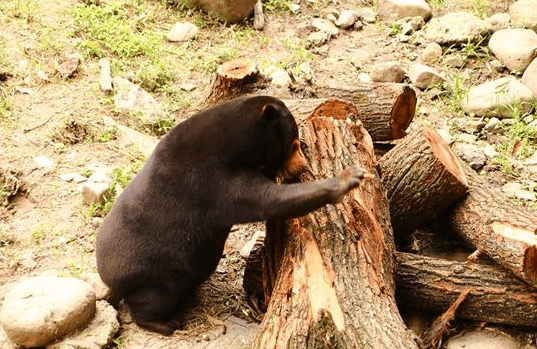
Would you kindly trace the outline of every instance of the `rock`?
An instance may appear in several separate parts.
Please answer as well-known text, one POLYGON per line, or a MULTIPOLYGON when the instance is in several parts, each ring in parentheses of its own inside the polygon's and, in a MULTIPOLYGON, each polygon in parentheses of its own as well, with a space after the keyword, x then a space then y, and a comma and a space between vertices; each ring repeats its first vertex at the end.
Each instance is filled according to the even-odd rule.
POLYGON ((512 22, 517 26, 530 28, 537 31, 537 0, 518 0, 509 7, 509 12, 512 22))
POLYGON ((370 73, 370 77, 372 81, 379 82, 391 82, 400 83, 404 79, 405 73, 398 62, 385 62, 384 63, 380 63, 373 66, 370 73))
MULTIPOLYGON (((471 168, 477 171, 484 167, 486 163, 487 159, 483 152, 482 148, 474 143, 475 141, 469 142, 456 142, 452 147, 453 151, 463 160, 470 165, 471 168)), ((470 134, 465 136, 471 136, 470 134)))
POLYGON ((426 63, 435 63, 437 62, 441 59, 442 55, 442 50, 441 46, 437 43, 436 42, 432 42, 428 44, 427 45, 422 53, 422 60, 426 63))
POLYGON ((496 330, 492 330, 484 329, 486 330, 469 331, 465 332, 460 335, 457 335, 449 339, 446 344, 446 349, 519 349, 520 345, 516 340, 504 333, 496 330))
POLYGON ((199 30, 197 26, 189 22, 177 22, 167 35, 167 39, 172 42, 183 42, 188 41, 194 38, 198 34, 199 30))
POLYGON ((494 132, 497 128, 500 123, 500 121, 498 118, 494 117, 492 117, 487 123, 484 128, 485 131, 490 132, 494 132))
POLYGON ((38 347, 47 345, 52 341, 88 324, 95 314, 96 304, 94 291, 88 283, 76 278, 48 277, 31 277, 24 279, 13 287, 7 294, 4 301, 0 316, 3 328, 11 340, 20 345, 28 347, 38 347))
POLYGON ((439 44, 444 45, 464 44, 469 41, 474 42, 479 40, 488 33, 489 29, 486 23, 471 13, 463 12, 456 12, 452 13, 449 13, 441 17, 433 18, 428 24, 425 29, 425 35, 428 40, 436 42, 439 44))
POLYGON ((431 87, 444 81, 445 79, 441 76, 432 68, 422 64, 416 63, 411 66, 408 74, 411 81, 415 86, 421 89, 425 89, 431 87))
POLYGON ((54 162, 51 159, 44 155, 40 155, 36 157, 35 156, 34 161, 38 168, 49 168, 54 166, 54 162))
POLYGON ((59 342, 46 346, 46 349, 99 349, 107 347, 112 342, 120 327, 117 317, 117 312, 107 301, 97 301, 95 316, 83 331, 72 334, 63 339, 59 342))
POLYGON ((508 182, 510 183, 506 183, 502 188, 502 191, 508 195, 510 197, 515 198, 521 200, 529 201, 533 201, 537 200, 537 196, 534 193, 524 189, 523 188, 522 184, 517 182, 508 182))
POLYGON ((489 144, 483 148, 483 153, 487 159, 488 160, 493 159, 499 155, 494 146, 489 144))
POLYGON ((385 21, 392 21, 407 17, 412 17, 419 16, 423 18, 423 20, 428 21, 432 16, 431 9, 425 0, 378 0, 377 10, 378 16, 385 21))
POLYGON ((536 57, 525 70, 523 76, 522 74, 521 82, 526 86, 532 91, 535 98, 537 99, 537 59, 536 57))
POLYGON ((360 8, 358 11, 362 22, 367 23, 374 23, 376 20, 377 16, 374 10, 370 7, 366 7, 364 8, 360 8))
POLYGON ((523 111, 528 111, 531 107, 528 102, 532 101, 533 95, 530 89, 512 77, 505 77, 496 80, 487 82, 483 84, 473 87, 470 89, 466 98, 461 101, 461 106, 464 110, 477 116, 487 116, 508 117, 512 116, 509 109, 510 104, 515 103, 519 103, 523 111))
POLYGON ((466 61, 466 60, 462 55, 462 54, 458 52, 455 52, 448 55, 444 56, 443 61, 444 64, 450 67, 455 68, 461 68, 465 65, 466 61))
POLYGON ((157 120, 163 116, 160 106, 156 100, 140 86, 135 84, 124 78, 118 77, 113 78, 114 89, 117 91, 114 99, 115 104, 118 109, 126 112, 133 111, 140 111, 143 113, 142 117, 146 123, 150 123, 157 120))
POLYGON ((505 13, 496 13, 489 17, 484 20, 485 22, 493 32, 495 32, 499 30, 508 28, 510 26, 511 22, 511 18, 509 14, 505 13))
POLYGON ((343 10, 339 16, 335 24, 339 27, 345 29, 351 28, 360 17, 359 13, 357 11, 351 10, 343 10))
POLYGON ((321 32, 329 34, 330 37, 334 37, 338 35, 339 34, 339 30, 335 25, 335 24, 330 21, 326 19, 316 18, 314 18, 311 23, 311 26, 317 30, 321 32))
POLYGON ((123 125, 117 125, 118 133, 118 141, 125 146, 129 146, 133 145, 143 154, 147 157, 151 155, 156 146, 158 142, 156 138, 123 125))
POLYGON ((268 76, 272 79, 271 83, 275 86, 280 87, 286 87, 290 85, 291 83, 291 79, 288 73, 284 70, 278 68, 274 66, 271 66, 264 70, 264 75, 268 76))
POLYGON ((73 181, 77 183, 80 183, 86 181, 87 179, 86 177, 78 173, 65 173, 59 175, 59 178, 67 182, 73 181))
POLYGON ((208 13, 215 16, 219 19, 225 22, 234 23, 239 22, 250 15, 253 12, 254 6, 257 0, 185 0, 181 3, 185 3, 190 6, 196 6, 208 13))
POLYGON ((508 69, 512 71, 514 70, 522 73, 537 55, 537 33, 529 29, 504 29, 496 32, 490 38, 488 46, 491 51, 501 62, 505 64, 508 69))
POLYGON ((323 45, 330 39, 331 35, 328 33, 322 31, 318 31, 316 32, 310 33, 307 38, 307 42, 309 47, 320 47, 323 45))
MULTIPOLYGON (((97 301, 102 300, 107 300, 107 301, 111 299, 112 293, 111 289, 103 282, 98 273, 85 273, 87 274, 82 274, 78 277, 84 281, 91 285, 94 291, 95 295, 97 301)), ((93 217, 96 218, 101 218, 99 217, 93 217)))
POLYGON ((96 172, 92 174, 88 180, 81 185, 80 189, 83 199, 83 204, 88 205, 100 203, 104 203, 106 197, 110 195, 112 180, 107 174, 100 172, 96 172))
POLYGON ((68 57, 61 63, 57 66, 56 70, 60 73, 61 78, 65 80, 73 76, 74 73, 77 72, 81 59, 80 55, 76 54, 68 57))
POLYGON ((411 34, 417 31, 422 28, 425 24, 425 22, 422 17, 418 16, 414 17, 406 17, 402 19, 401 19, 396 22, 401 29, 401 34, 406 36, 411 34))

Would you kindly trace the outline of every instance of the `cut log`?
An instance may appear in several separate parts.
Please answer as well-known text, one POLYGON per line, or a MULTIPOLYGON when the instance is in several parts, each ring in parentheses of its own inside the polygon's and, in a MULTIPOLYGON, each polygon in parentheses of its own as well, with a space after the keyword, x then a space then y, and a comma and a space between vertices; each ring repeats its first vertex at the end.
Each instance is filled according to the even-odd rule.
MULTIPOLYGON (((403 323, 395 303, 394 292, 394 246, 389 219, 388 201, 380 187, 380 180, 376 177, 362 183, 360 187, 352 191, 338 205, 329 205, 303 217, 287 221, 273 221, 267 223, 267 234, 265 242, 266 258, 264 265, 264 290, 270 302, 252 347, 265 349, 282 348, 417 348, 415 338, 403 323)), ((337 175, 344 169, 359 163, 374 174, 375 163, 372 140, 359 121, 355 123, 323 117, 311 117, 300 125, 310 169, 300 179, 307 181, 337 175)))
POLYGON ((393 229, 396 240, 401 243, 405 242, 407 236, 420 226, 437 215, 466 194, 468 186, 460 161, 438 134, 430 128, 423 127, 408 136, 380 159, 380 169, 382 182, 390 203, 390 210, 393 229))
MULTIPOLYGON (((340 99, 334 98, 320 98, 316 99, 283 100, 296 119, 303 120, 310 115, 321 116, 329 116, 338 119, 344 120, 348 118, 352 120, 360 120, 374 142, 392 140, 403 136, 414 114, 408 115, 400 112, 392 114, 388 113, 383 114, 379 113, 372 115, 367 111, 374 106, 369 106, 363 110, 359 109, 354 103, 340 99), (402 122, 396 118, 410 118, 402 122)), ((409 89, 407 93, 412 94, 413 90, 409 89)))
POLYGON ((251 93, 259 89, 265 88, 269 81, 266 77, 262 76, 257 68, 256 63, 240 59, 226 62, 217 68, 216 76, 207 99, 208 104, 213 104, 235 98, 241 95, 251 93))
POLYGON ((408 84, 382 83, 372 83, 349 86, 336 86, 316 87, 315 93, 316 97, 323 98, 330 98, 332 97, 352 102, 360 112, 359 117, 366 129, 371 134, 375 134, 374 141, 386 141, 401 138, 405 136, 406 130, 412 121, 415 114, 417 100, 415 91, 408 84))
POLYGON ((470 290, 468 297, 459 307, 456 313, 456 318, 467 319, 477 321, 519 326, 537 327, 537 290, 524 282, 502 267, 496 264, 492 265, 479 264, 471 262, 459 262, 406 253, 398 252, 396 256, 397 262, 396 295, 397 301, 400 307, 430 311, 439 313, 446 311, 464 290, 470 290))
POLYGON ((470 188, 467 196, 461 201, 448 213, 451 226, 464 240, 510 271, 531 285, 537 287, 537 215, 520 206, 513 205, 504 194, 492 187, 481 177, 468 166, 464 165, 464 169, 470 188))

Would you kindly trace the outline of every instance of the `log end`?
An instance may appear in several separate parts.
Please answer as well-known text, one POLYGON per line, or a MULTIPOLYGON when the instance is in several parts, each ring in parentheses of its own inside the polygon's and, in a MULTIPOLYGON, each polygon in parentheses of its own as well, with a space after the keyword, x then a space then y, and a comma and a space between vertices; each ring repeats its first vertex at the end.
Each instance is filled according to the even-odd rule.
POLYGON ((331 117, 335 119, 342 120, 346 120, 351 114, 355 117, 359 117, 359 112, 355 106, 352 102, 344 101, 339 99, 333 98, 334 99, 329 99, 320 104, 313 112, 310 116, 310 118, 321 117, 331 117))
POLYGON ((217 74, 226 78, 238 80, 243 79, 248 76, 252 74, 256 74, 258 70, 256 64, 251 61, 240 59, 229 61, 222 64, 217 68, 217 74))
POLYGON ((447 144, 435 130, 425 127, 424 132, 425 137, 430 145, 432 150, 436 157, 442 164, 453 176, 459 183, 459 185, 464 191, 461 195, 467 192, 469 185, 463 168, 458 157, 454 154, 447 144))
POLYGON ((531 281, 532 285, 537 286, 537 246, 533 245, 526 249, 524 256, 524 269, 526 277, 531 281))
POLYGON ((406 134, 406 130, 412 121, 415 114, 417 100, 415 91, 409 86, 405 86, 402 93, 397 98, 393 106, 390 117, 390 125, 391 123, 390 135, 391 139, 398 139, 403 138, 406 134))

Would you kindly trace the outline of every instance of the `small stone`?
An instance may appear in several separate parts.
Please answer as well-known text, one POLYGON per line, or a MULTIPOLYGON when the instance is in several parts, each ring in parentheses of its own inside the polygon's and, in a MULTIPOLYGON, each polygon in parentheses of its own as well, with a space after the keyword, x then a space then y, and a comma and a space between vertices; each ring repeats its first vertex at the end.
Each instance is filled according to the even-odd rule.
POLYGON ((496 13, 489 17, 484 20, 486 24, 490 27, 493 32, 495 32, 499 30, 508 28, 509 27, 511 22, 511 18, 509 14, 505 13, 496 13))
POLYGON ((78 55, 72 55, 58 65, 57 70, 59 72, 62 79, 67 79, 73 76, 73 75, 78 69, 79 64, 81 60, 80 56, 78 55))
POLYGON ((59 175, 59 178, 67 182, 73 181, 79 183, 83 182, 87 180, 87 178, 83 176, 78 173, 65 173, 59 175))
POLYGON ((416 63, 411 66, 408 74, 411 81, 415 86, 421 89, 425 89, 431 87, 444 81, 445 79, 438 73, 432 68, 422 64, 416 63))
POLYGON ((265 232, 263 231, 256 231, 250 240, 241 248, 240 253, 241 257, 247 260, 249 256, 251 251, 258 240, 261 240, 265 238, 265 232))
POLYGON ((83 183, 80 189, 83 199, 83 204, 88 205, 100 203, 104 203, 105 198, 110 194, 112 181, 107 174, 101 172, 97 172, 91 175, 87 181, 83 183))
POLYGON ((75 278, 47 277, 30 277, 24 279, 13 287, 8 293, 5 298, 0 315, 3 328, 10 339, 22 346, 31 347, 38 347, 47 345, 52 341, 88 324, 95 314, 96 305, 95 295, 90 285, 83 281, 75 278))
POLYGON ((177 22, 167 35, 167 39, 172 42, 183 42, 188 41, 194 38, 198 34, 199 30, 197 26, 189 22, 177 22))
MULTIPOLYGON (((79 278, 84 281, 91 285, 94 291, 97 300, 110 300, 112 295, 111 289, 103 282, 98 273, 86 273, 80 275, 79 278)), ((93 217, 96 218, 101 218, 99 217, 93 217)))
POLYGON ((494 117, 493 117, 491 118, 490 118, 486 125, 485 124, 484 130, 488 132, 492 132, 496 130, 496 129, 500 123, 500 121, 498 118, 494 117))
POLYGON ((291 83, 292 82, 290 77, 288 73, 284 70, 278 68, 274 66, 271 66, 265 70, 265 74, 273 80, 271 81, 272 85, 279 87, 288 87, 291 83))
POLYGON ((469 41, 473 42, 477 41, 487 34, 489 29, 486 23, 471 13, 463 12, 453 12, 437 18, 433 18, 425 28, 425 35, 428 40, 436 42, 442 45, 465 44, 469 41))
POLYGON ((341 12, 341 13, 335 24, 339 27, 343 29, 347 29, 353 26, 356 21, 358 20, 359 16, 358 12, 351 10, 345 10, 341 12))
POLYGON ((423 20, 428 21, 432 17, 432 13, 431 9, 425 0, 378 0, 377 11, 380 18, 386 21, 392 21, 406 17, 412 17, 419 16, 423 18, 423 20))
POLYGON ((373 66, 370 73, 370 77, 372 81, 379 82, 389 82, 400 83, 404 79, 405 73, 401 67, 397 62, 383 62, 385 63, 380 63, 373 66))
POLYGON ((316 18, 315 17, 312 21, 311 26, 317 30, 321 32, 329 34, 329 37, 333 37, 338 35, 339 33, 339 29, 330 21, 326 19, 316 18))
POLYGON ((320 47, 324 45, 330 38, 330 34, 322 31, 316 31, 318 32, 313 32, 308 35, 307 40, 309 46, 318 47, 320 47))
POLYGON ((493 159, 499 155, 494 146, 489 144, 483 148, 483 153, 486 157, 488 159, 493 159))
POLYGON ((197 87, 198 86, 194 84, 190 84, 186 83, 188 84, 183 84, 179 86, 180 89, 189 92, 195 90, 197 87))
POLYGON ((36 157, 35 156, 34 161, 38 167, 39 168, 49 168, 54 166, 54 162, 51 159, 44 155, 40 155, 36 157))
POLYGON ((446 349, 484 349, 489 348, 500 349, 520 349, 519 343, 515 339, 504 333, 497 330, 484 329, 484 330, 467 331, 448 339, 446 345, 446 349))
POLYGON ((460 53, 456 52, 456 53, 451 54, 444 57, 443 62, 448 66, 454 68, 462 68, 465 64, 465 59, 460 53))
POLYGON ((422 28, 425 24, 425 22, 422 17, 418 16, 414 17, 408 18, 404 18, 398 21, 399 22, 401 23, 400 27, 402 28, 400 32, 404 35, 409 35, 417 31, 422 28))
POLYGON ((439 44, 435 42, 430 42, 432 43, 427 44, 422 54, 422 60, 426 63, 435 63, 439 61, 441 59, 442 55, 442 48, 439 44))
POLYGON ((369 23, 369 24, 373 23, 377 20, 377 16, 374 10, 370 7, 364 7, 366 8, 362 8, 359 10, 359 14, 362 22, 363 21, 365 23, 369 23))

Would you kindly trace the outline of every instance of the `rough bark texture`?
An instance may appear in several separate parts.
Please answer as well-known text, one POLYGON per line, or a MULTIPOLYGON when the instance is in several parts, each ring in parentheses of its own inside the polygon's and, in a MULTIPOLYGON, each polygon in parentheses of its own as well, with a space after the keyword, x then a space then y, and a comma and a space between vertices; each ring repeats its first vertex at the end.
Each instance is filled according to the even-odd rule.
POLYGON ((463 169, 458 158, 452 152, 449 147, 435 131, 427 127, 423 127, 408 136, 380 159, 380 168, 383 186, 390 202, 390 210, 393 230, 397 240, 402 239, 428 220, 433 218, 463 196, 468 191, 468 186, 463 169))
POLYGON ((537 215, 528 211, 524 208, 513 204, 499 191, 489 186, 487 182, 468 166, 463 166, 470 187, 468 195, 449 212, 449 221, 456 232, 468 242, 523 280, 537 288, 537 215))
POLYGON ((416 107, 416 93, 410 86, 405 84, 383 83, 373 83, 348 86, 339 86, 317 87, 315 93, 316 97, 323 98, 333 97, 352 102, 360 112, 358 116, 369 133, 375 135, 373 139, 376 141, 384 141, 402 138, 406 135, 406 130, 413 119, 416 107))
MULTIPOLYGON (((394 247, 390 224, 387 200, 381 189, 379 179, 363 181, 360 187, 347 194, 341 203, 327 206, 303 217, 283 222, 268 222, 264 286, 270 302, 252 348, 399 348, 403 349, 418 348, 413 336, 406 328, 399 314, 394 297, 394 247)), ((305 153, 311 169, 301 179, 307 181, 335 175, 354 164, 360 164, 374 173, 375 164, 372 141, 360 122, 354 123, 323 117, 313 117, 301 124, 301 132, 305 145, 305 153)))
POLYGON ((443 313, 458 298, 462 291, 469 290, 469 294, 465 301, 460 305, 456 313, 456 317, 481 322, 487 322, 511 325, 537 327, 537 290, 522 281, 500 266, 479 264, 468 262, 458 262, 412 254, 397 252, 397 270, 396 287, 398 304, 403 307, 443 313))
MULTIPOLYGON (((326 116, 344 120, 348 118, 352 120, 360 120, 374 142, 392 140, 403 136, 414 115, 400 112, 393 112, 379 113, 372 115, 366 112, 372 107, 369 106, 363 110, 357 107, 354 103, 335 98, 320 98, 316 99, 283 100, 291 112, 299 119, 305 115, 326 116), (396 120, 396 118, 406 118, 403 120, 396 120)), ((379 101, 371 101, 371 103, 376 103, 379 101)))
POLYGON ((259 89, 263 89, 268 82, 268 79, 261 75, 254 62, 238 59, 224 63, 218 67, 212 87, 207 100, 208 104, 213 104, 231 99, 241 95, 251 93, 259 89))

